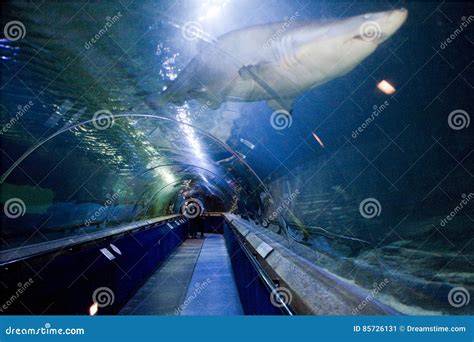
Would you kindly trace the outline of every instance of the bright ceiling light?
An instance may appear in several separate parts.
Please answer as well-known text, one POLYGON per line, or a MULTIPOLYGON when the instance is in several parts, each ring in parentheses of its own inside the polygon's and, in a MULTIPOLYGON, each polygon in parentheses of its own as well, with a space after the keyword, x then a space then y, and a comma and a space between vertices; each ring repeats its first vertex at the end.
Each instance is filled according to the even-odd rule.
POLYGON ((206 15, 206 18, 211 18, 216 17, 220 12, 222 7, 214 5, 209 8, 206 15))
POLYGON ((213 1, 204 5, 203 7, 203 11, 204 15, 200 16, 199 19, 200 21, 208 19, 210 19, 218 17, 221 13, 223 8, 226 6, 229 1, 227 0, 222 0, 220 1, 213 1))
POLYGON ((89 314, 92 316, 97 314, 98 310, 98 305, 97 303, 93 303, 89 309, 89 314))
POLYGON ((388 81, 384 80, 383 80, 377 84, 377 88, 384 93, 388 95, 390 95, 394 94, 396 90, 395 89, 388 81))

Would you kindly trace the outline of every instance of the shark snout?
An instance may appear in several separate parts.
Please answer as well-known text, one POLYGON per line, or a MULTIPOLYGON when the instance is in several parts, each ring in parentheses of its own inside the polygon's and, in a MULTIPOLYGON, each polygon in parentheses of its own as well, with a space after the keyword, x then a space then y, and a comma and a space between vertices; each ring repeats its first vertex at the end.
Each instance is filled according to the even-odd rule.
POLYGON ((404 8, 388 11, 373 13, 368 13, 359 17, 362 21, 358 29, 358 34, 354 37, 367 42, 378 44, 386 40, 394 34, 403 24, 408 16, 408 11, 404 8))
POLYGON ((381 37, 380 42, 384 41, 390 37, 396 32, 397 32, 406 20, 408 16, 408 10, 404 8, 400 8, 402 9, 390 10, 392 11, 382 12, 386 14, 377 21, 380 27, 381 31, 381 37))

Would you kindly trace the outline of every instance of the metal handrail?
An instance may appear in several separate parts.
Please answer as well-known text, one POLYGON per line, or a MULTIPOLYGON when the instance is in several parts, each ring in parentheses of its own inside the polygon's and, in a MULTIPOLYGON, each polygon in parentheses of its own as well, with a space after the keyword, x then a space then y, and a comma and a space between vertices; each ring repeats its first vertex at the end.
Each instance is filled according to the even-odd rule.
POLYGON ((16 262, 23 260, 57 251, 66 250, 73 247, 99 239, 109 239, 115 236, 126 234, 148 227, 153 224, 162 224, 180 218, 185 218, 181 215, 171 215, 144 220, 119 226, 105 230, 101 230, 85 234, 78 235, 71 237, 67 237, 27 246, 0 251, 0 268, 16 262))
MULTIPOLYGON (((305 226, 305 227, 322 231, 320 235, 324 236, 330 239, 334 238, 338 238, 352 241, 370 245, 371 243, 368 241, 361 239, 347 236, 334 233, 327 230, 321 227, 306 225, 305 226)), ((287 225, 287 226, 293 229, 299 226, 297 224, 284 220, 287 225)), ((275 225, 279 225, 279 222, 275 220, 267 220, 267 222, 275 225)), ((295 241, 299 241, 295 239, 295 241)))
POLYGON ((281 305, 280 309, 286 314, 291 316, 295 315, 294 314, 293 310, 286 304, 284 300, 280 295, 274 282, 261 265, 257 261, 253 254, 249 250, 245 243, 242 240, 238 232, 232 224, 232 222, 229 222, 231 229, 234 234, 239 245, 244 252, 259 276, 263 281, 268 290, 273 294, 279 297, 281 305))

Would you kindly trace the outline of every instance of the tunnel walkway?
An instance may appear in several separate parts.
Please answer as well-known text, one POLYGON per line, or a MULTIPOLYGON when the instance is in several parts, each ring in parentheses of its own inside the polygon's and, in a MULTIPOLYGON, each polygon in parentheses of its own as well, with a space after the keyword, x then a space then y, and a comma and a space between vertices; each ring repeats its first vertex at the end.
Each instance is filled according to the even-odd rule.
POLYGON ((243 312, 233 274, 229 256, 226 249, 223 236, 219 234, 206 234, 205 239, 188 239, 167 259, 127 303, 121 310, 119 314, 128 315, 241 315, 243 312))
MULTIPOLYGON (((53 241, 51 246, 45 244, 21 251, 21 256, 16 249, 4 253, 0 269, 2 282, 6 290, 0 293, 3 303, 10 301, 9 314, 87 315, 239 315, 350 314, 354 307, 368 296, 368 292, 318 266, 319 260, 308 247, 291 244, 286 238, 234 214, 225 213, 220 215, 208 215, 200 222, 205 233, 205 239, 186 239, 192 223, 181 217, 170 217, 125 225, 110 235, 89 234, 80 240, 53 241), (25 278, 35 284, 22 293, 21 301, 9 300, 25 278)), ((396 310, 373 298, 364 308, 364 314, 399 314, 396 310)))
POLYGON ((187 239, 176 250, 155 272, 127 303, 122 309, 119 314, 128 315, 173 315, 183 302, 200 252, 204 241, 200 239, 187 239))
POLYGON ((181 314, 184 315, 244 315, 235 281, 230 259, 225 244, 224 237, 219 234, 207 234, 201 252, 196 265, 181 314))

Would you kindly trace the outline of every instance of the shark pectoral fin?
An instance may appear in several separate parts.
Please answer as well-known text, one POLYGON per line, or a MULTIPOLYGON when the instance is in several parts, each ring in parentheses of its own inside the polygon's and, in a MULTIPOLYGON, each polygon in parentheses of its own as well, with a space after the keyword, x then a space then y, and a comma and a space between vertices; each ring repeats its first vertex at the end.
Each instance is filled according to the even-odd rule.
POLYGON ((239 74, 243 80, 247 80, 251 79, 257 83, 263 90, 267 92, 267 93, 271 99, 267 101, 267 105, 275 111, 278 110, 283 110, 290 114, 291 114, 294 100, 293 98, 281 97, 266 81, 265 83, 265 79, 271 78, 276 71, 274 67, 269 63, 263 62, 255 65, 251 65, 245 66, 239 69, 239 74))
POLYGON ((267 105, 274 111, 282 110, 287 112, 290 116, 292 114, 293 108, 294 98, 279 98, 277 99, 273 99, 266 101, 267 105))
POLYGON ((264 61, 257 64, 242 66, 239 70, 238 72, 240 77, 245 80, 249 80, 256 79, 260 78, 265 72, 270 71, 272 70, 268 69, 271 65, 270 63, 264 61))
POLYGON ((256 67, 253 65, 247 65, 249 66, 244 66, 240 68, 238 72, 240 77, 244 80, 250 80, 254 78, 253 75, 254 75, 256 71, 256 67))

